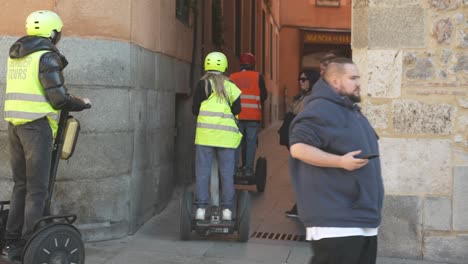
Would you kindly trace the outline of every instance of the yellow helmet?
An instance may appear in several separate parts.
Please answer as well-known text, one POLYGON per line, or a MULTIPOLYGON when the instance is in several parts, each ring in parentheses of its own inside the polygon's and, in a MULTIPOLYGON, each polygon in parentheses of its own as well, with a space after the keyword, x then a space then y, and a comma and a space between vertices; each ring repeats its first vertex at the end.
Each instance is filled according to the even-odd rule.
POLYGON ((27 17, 26 22, 26 33, 30 36, 51 37, 54 30, 58 32, 61 32, 63 25, 61 18, 54 12, 46 10, 40 10, 32 13, 27 17))
POLYGON ((227 58, 223 53, 219 52, 211 52, 206 56, 204 66, 205 71, 213 70, 216 71, 222 72, 224 73, 227 69, 228 65, 228 61, 227 58))

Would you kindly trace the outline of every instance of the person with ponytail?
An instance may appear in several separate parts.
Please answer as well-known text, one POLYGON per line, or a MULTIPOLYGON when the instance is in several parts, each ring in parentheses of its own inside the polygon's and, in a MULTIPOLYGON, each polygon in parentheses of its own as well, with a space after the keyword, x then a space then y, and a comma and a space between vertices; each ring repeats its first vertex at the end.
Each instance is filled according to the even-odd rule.
POLYGON ((195 164, 197 207, 195 219, 200 221, 205 219, 206 208, 210 205, 209 185, 211 174, 212 161, 216 158, 218 163, 222 187, 222 220, 232 221, 232 216, 234 193, 234 179, 232 173, 234 171, 235 155, 235 151, 242 139, 242 135, 238 129, 236 117, 241 111, 241 107, 240 98, 241 92, 239 88, 227 78, 224 74, 228 66, 228 62, 226 56, 220 52, 211 52, 206 56, 204 64, 205 74, 198 83, 193 97, 192 112, 197 118, 195 141, 196 149, 196 159, 195 164))

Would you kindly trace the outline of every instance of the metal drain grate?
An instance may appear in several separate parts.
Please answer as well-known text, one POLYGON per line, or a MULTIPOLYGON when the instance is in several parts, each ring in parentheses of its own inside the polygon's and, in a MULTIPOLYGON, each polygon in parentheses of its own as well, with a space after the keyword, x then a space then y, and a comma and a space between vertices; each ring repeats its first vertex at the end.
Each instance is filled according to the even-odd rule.
POLYGON ((252 232, 254 233, 250 236, 253 238, 265 239, 276 240, 295 241, 297 241, 301 242, 305 241, 305 236, 303 235, 289 234, 282 233, 264 232, 252 232))

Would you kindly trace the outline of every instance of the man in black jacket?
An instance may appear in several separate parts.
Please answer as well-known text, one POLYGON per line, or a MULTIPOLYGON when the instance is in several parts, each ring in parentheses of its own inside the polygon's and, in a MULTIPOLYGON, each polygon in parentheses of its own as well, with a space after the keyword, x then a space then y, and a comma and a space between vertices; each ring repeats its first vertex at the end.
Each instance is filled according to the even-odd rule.
POLYGON ((34 222, 43 216, 47 197, 53 140, 57 131, 59 114, 59 110, 80 111, 91 106, 90 99, 70 95, 65 86, 62 71, 68 63, 55 46, 60 39, 63 24, 59 16, 54 12, 43 10, 31 13, 26 20, 26 29, 27 35, 17 40, 10 48, 8 63, 4 116, 9 123, 8 129, 12 171, 14 184, 12 195, 8 220, 6 225, 5 238, 6 245, 2 253, 11 259, 20 261, 22 248, 33 233, 34 222))
POLYGON ((311 264, 374 264, 376 260, 378 228, 381 222, 381 213, 384 191, 379 157, 375 158, 379 154, 378 137, 356 103, 360 102, 360 85, 358 68, 349 58, 336 58, 330 62, 323 76, 314 86, 314 91, 306 100, 304 109, 293 121, 290 127, 290 168, 293 185, 295 189, 300 219, 307 228, 306 233, 307 240, 311 240, 314 253, 311 264), (368 156, 373 153, 373 160, 368 156))

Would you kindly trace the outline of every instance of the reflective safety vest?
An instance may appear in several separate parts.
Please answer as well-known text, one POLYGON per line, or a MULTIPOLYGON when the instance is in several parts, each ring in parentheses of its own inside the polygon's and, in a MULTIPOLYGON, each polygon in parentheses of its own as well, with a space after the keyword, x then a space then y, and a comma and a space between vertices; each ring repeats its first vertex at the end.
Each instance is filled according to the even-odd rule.
POLYGON ((205 146, 229 148, 236 148, 239 146, 242 136, 239 130, 234 116, 231 111, 231 106, 236 99, 240 96, 241 92, 234 84, 227 80, 223 84, 229 97, 229 102, 217 95, 214 88, 214 83, 210 81, 212 89, 211 93, 206 100, 201 103, 199 114, 197 118, 197 123, 195 139, 195 144, 205 146))
POLYGON ((35 52, 22 58, 8 59, 6 89, 4 112, 4 119, 14 125, 21 125, 41 118, 45 116, 47 117, 54 136, 55 136, 58 126, 59 110, 55 110, 51 105, 45 96, 45 92, 39 80, 39 63, 41 55, 49 51, 44 51, 35 52))
POLYGON ((240 88, 242 92, 241 99, 241 104, 242 110, 238 116, 239 120, 256 120, 260 121, 262 118, 262 110, 260 94, 259 79, 259 72, 246 70, 231 74, 230 79, 240 88))

